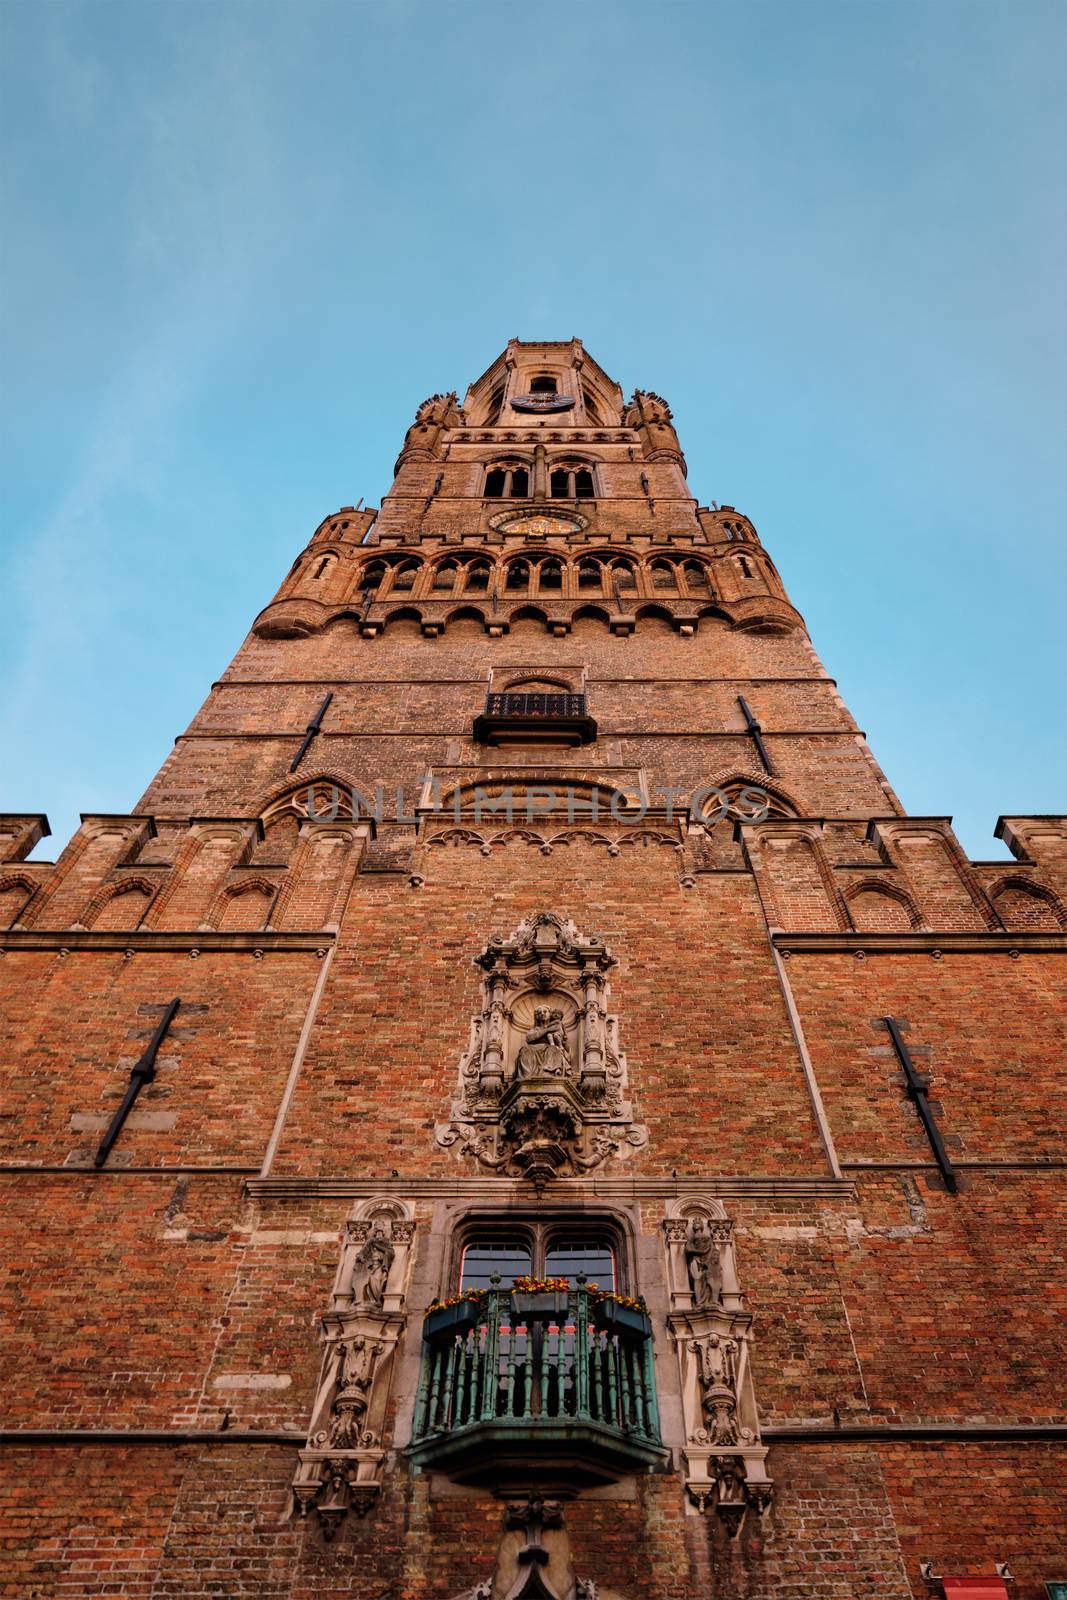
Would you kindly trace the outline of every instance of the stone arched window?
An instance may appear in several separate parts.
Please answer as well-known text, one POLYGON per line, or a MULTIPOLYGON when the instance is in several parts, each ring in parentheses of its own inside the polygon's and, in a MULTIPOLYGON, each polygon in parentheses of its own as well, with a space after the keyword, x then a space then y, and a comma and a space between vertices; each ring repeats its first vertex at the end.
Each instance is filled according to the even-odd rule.
POLYGON ((595 497, 596 490, 592 467, 587 463, 579 461, 555 464, 550 474, 550 496, 556 499, 586 499, 595 497))
POLYGON ((541 592, 556 590, 561 590, 563 574, 560 561, 553 556, 542 561, 538 570, 538 587, 541 592))
POLYGON ((359 587, 362 592, 375 591, 380 588, 384 580, 388 569, 385 562, 379 558, 368 563, 364 568, 361 575, 359 587))
POLYGON ((403 562, 394 569, 393 581, 391 586, 392 592, 400 592, 409 591, 413 588, 421 563, 413 560, 403 562))
POLYGON ((593 591, 600 592, 602 588, 602 568, 600 562, 594 559, 585 558, 580 561, 578 568, 578 587, 580 591, 593 591))
POLYGON ((521 558, 511 562, 506 571, 505 588, 510 591, 525 590, 529 587, 530 579, 530 565, 526 560, 521 558))
POLYGON ((695 560, 687 560, 683 565, 683 571, 686 587, 690 594, 698 593, 702 595, 708 593, 710 586, 707 571, 702 562, 695 560))
POLYGON ((432 589, 452 593, 454 590, 459 569, 457 561, 448 559, 439 564, 434 571, 432 589))
POLYGON ((529 473, 526 464, 521 462, 503 462, 494 464, 487 469, 483 493, 486 498, 526 498, 529 493, 529 473))
POLYGON ((664 559, 657 559, 652 562, 650 567, 652 585, 655 590, 673 590, 677 588, 677 580, 675 568, 672 562, 664 559))
POLYGON ((558 391, 557 379, 553 376, 545 374, 534 377, 530 383, 528 392, 532 395, 555 397, 558 391))
POLYGON ((618 590, 632 590, 636 588, 636 573, 633 564, 624 560, 619 560, 612 563, 611 569, 613 584, 618 590))
POLYGON ((476 559, 467 566, 464 588, 468 592, 484 592, 488 590, 491 576, 491 566, 486 560, 476 559))

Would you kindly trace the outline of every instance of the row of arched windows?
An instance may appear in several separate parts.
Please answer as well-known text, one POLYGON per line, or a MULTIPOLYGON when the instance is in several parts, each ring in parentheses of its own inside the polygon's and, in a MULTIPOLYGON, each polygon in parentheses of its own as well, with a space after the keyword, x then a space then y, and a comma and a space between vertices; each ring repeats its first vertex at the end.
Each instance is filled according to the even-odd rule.
MULTIPOLYGON (((524 463, 496 463, 486 471, 483 493, 485 498, 526 498, 530 495, 531 476, 528 468, 524 463)), ((580 464, 567 464, 552 469, 549 479, 551 499, 588 499, 596 497, 592 469, 580 464)))
POLYGON ((707 598, 713 593, 706 565, 695 558, 674 560, 662 557, 640 564, 623 557, 584 556, 568 562, 553 554, 539 556, 515 555, 503 563, 494 563, 484 556, 447 557, 431 568, 411 557, 393 565, 380 558, 368 563, 360 576, 359 590, 378 597, 418 591, 425 596, 496 592, 553 593, 660 593, 707 598))

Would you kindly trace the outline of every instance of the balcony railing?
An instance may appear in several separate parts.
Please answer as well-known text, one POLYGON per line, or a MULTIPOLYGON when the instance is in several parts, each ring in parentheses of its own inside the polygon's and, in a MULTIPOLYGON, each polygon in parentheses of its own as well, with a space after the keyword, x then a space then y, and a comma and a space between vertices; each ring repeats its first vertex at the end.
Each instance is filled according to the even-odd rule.
POLYGON ((479 742, 490 744, 520 742, 585 744, 596 738, 597 725, 588 713, 586 695, 566 692, 488 692, 484 713, 475 719, 474 738, 479 742))
POLYGON ((507 692, 489 692, 486 702, 486 715, 503 716, 546 717, 586 716, 586 697, 581 694, 561 692, 507 692))
POLYGON ((558 1489, 600 1483, 655 1466, 663 1459, 654 1381, 652 1341, 647 1318, 631 1315, 629 1327, 620 1327, 587 1289, 578 1287, 556 1297, 529 1297, 502 1288, 489 1291, 477 1307, 457 1308, 458 1323, 441 1327, 442 1313, 426 1318, 411 1454, 417 1464, 439 1468, 464 1481, 490 1484, 504 1489, 544 1481, 558 1489))

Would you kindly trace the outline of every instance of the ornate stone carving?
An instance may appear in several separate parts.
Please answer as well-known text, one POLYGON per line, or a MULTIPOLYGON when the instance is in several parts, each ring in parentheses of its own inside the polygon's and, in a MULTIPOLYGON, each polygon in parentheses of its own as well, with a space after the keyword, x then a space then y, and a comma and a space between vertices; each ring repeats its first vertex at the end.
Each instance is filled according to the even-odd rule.
POLYGON ((618 1044, 618 1021, 607 1012, 608 973, 616 962, 599 939, 583 937, 572 922, 548 912, 525 919, 507 940, 494 936, 476 961, 483 973, 483 1011, 472 1019, 468 1049, 460 1063, 458 1095, 451 1122, 437 1126, 437 1142, 507 1176, 526 1176, 539 1186, 554 1178, 588 1171, 643 1145, 647 1136, 626 1099, 626 1063, 618 1044))
POLYGON ((761 1514, 769 1503, 773 1487, 766 1471, 767 1448, 762 1444, 749 1359, 752 1319, 738 1285, 732 1225, 719 1201, 696 1196, 674 1202, 662 1225, 667 1256, 670 1305, 668 1323, 679 1364, 685 1435, 686 1486, 692 1505, 701 1513, 713 1508, 732 1536, 738 1532, 748 1510, 761 1514))
POLYGON ((384 1455, 383 1437, 394 1353, 405 1323, 403 1308, 415 1225, 409 1206, 390 1198, 362 1203, 347 1221, 331 1305, 322 1317, 323 1363, 305 1448, 301 1450, 293 1488, 295 1504, 303 1516, 315 1511, 325 1538, 331 1539, 349 1511, 364 1517, 379 1496, 384 1455))

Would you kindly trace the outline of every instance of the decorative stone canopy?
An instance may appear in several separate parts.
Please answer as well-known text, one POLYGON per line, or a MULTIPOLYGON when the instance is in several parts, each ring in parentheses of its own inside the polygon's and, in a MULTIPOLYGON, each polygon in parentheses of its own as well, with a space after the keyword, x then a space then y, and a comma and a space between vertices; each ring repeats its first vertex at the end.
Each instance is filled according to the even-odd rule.
POLYGON ((482 1013, 472 1018, 470 1044, 460 1063, 458 1096, 453 1105, 451 1122, 437 1126, 437 1143, 473 1157, 483 1166, 507 1176, 529 1178, 538 1188, 555 1177, 578 1175, 645 1144, 648 1132, 635 1122, 628 1099, 625 1058, 618 1047, 618 1019, 606 1012, 607 974, 616 963, 601 940, 582 936, 572 921, 544 911, 523 921, 507 939, 494 936, 476 961, 484 973, 482 1013))

